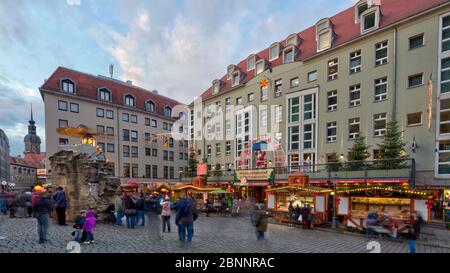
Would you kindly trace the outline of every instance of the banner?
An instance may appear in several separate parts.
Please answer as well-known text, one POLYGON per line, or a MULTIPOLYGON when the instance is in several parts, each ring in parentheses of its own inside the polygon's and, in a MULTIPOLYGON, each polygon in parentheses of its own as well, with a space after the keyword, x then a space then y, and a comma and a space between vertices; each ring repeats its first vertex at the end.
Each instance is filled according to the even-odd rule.
POLYGON ((197 174, 198 176, 207 175, 207 163, 198 163, 197 166, 197 174))
POLYGON ((273 178, 273 169, 260 169, 256 170, 238 170, 235 172, 236 178, 235 180, 241 181, 243 178, 247 181, 264 180, 272 180, 273 178))

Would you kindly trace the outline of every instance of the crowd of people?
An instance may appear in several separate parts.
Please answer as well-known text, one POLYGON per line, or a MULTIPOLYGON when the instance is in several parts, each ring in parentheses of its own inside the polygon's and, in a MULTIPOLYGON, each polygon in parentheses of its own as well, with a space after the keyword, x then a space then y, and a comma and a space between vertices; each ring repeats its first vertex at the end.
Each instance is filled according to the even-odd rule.
POLYGON ((301 225, 303 229, 311 229, 311 224, 313 219, 312 210, 309 204, 305 203, 301 208, 298 202, 294 208, 293 202, 290 202, 288 208, 289 220, 289 224, 290 226, 297 225, 301 225))

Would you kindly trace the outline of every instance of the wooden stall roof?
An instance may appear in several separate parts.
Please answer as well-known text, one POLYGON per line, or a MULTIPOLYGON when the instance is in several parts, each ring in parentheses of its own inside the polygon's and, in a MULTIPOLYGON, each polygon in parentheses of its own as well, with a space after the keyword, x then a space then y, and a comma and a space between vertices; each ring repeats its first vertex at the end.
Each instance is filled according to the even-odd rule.
POLYGON ((321 193, 332 192, 332 190, 326 188, 314 186, 303 186, 305 187, 297 186, 282 186, 284 187, 280 187, 272 188, 265 191, 271 192, 275 192, 289 190, 299 190, 309 192, 321 193))
POLYGON ((222 188, 214 188, 212 187, 202 188, 190 185, 186 185, 188 186, 182 186, 178 188, 173 188, 172 190, 176 192, 177 191, 186 190, 190 190, 202 192, 205 191, 210 192, 208 191, 213 191, 221 189, 222 188))

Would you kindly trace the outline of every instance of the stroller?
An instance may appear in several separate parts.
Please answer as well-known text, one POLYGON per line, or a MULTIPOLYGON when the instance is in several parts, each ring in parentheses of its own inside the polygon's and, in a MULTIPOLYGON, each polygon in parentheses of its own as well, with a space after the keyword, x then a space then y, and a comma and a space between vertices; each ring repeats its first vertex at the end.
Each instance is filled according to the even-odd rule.
POLYGON ((114 204, 110 204, 105 211, 105 212, 107 215, 104 219, 104 224, 115 224, 116 220, 115 212, 114 209, 115 209, 114 204))

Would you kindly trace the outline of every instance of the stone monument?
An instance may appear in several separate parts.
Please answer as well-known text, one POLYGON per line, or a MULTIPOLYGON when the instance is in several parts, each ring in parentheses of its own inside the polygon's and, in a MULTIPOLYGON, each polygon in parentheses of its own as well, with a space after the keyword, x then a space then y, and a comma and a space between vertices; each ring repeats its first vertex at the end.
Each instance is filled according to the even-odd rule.
POLYGON ((103 152, 97 150, 91 145, 82 144, 80 145, 72 145, 60 146, 59 151, 49 158, 51 166, 52 182, 53 187, 62 186, 66 193, 68 205, 66 212, 66 217, 70 222, 78 215, 80 210, 94 209, 100 221, 106 216, 104 212, 108 206, 114 202, 115 195, 120 185, 120 179, 112 176, 114 168, 114 163, 107 162, 103 152))

